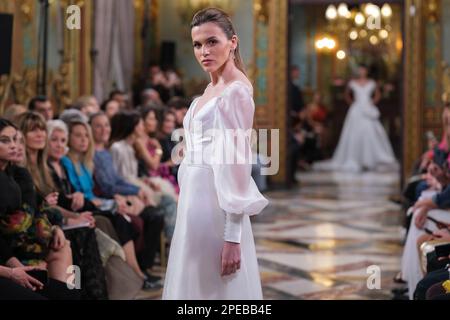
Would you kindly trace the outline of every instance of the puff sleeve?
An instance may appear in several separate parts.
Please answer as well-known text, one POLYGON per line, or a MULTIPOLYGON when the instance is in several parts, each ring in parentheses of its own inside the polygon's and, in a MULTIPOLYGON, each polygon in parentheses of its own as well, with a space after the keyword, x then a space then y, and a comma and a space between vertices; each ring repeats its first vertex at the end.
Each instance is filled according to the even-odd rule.
POLYGON ((214 175, 214 184, 216 189, 219 205, 227 215, 225 226, 225 238, 237 243, 240 238, 240 225, 243 215, 256 215, 268 204, 268 200, 260 193, 251 175, 252 163, 253 158, 250 141, 254 112, 254 105, 250 90, 242 84, 233 83, 223 95, 216 109, 214 145, 213 161, 211 165, 214 175))

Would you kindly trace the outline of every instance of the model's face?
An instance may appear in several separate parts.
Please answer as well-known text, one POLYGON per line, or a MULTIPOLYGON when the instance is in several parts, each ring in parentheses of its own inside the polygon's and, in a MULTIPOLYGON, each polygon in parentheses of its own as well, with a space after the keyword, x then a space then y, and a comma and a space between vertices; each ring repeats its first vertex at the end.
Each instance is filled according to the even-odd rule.
POLYGON ((81 125, 75 125, 72 129, 69 139, 69 145, 71 150, 77 153, 84 153, 88 151, 89 145, 89 136, 88 132, 85 127, 86 126, 79 124, 81 125))
POLYGON ((118 101, 112 100, 106 105, 105 112, 109 119, 110 119, 119 111, 120 107, 120 105, 118 101))
POLYGON ((231 57, 231 52, 235 50, 237 46, 238 40, 237 36, 234 35, 231 39, 228 39, 224 32, 216 23, 209 22, 192 28, 191 33, 194 49, 194 53, 197 60, 205 71, 211 73, 215 72, 225 64, 231 57))
POLYGON ((101 115, 94 118, 91 125, 94 140, 96 143, 105 144, 109 142, 111 132, 111 128, 109 120, 105 115, 101 115))
POLYGON ((35 111, 39 113, 43 116, 46 121, 52 120, 54 115, 52 105, 50 101, 48 100, 44 102, 36 102, 35 107, 35 111))
POLYGON ((165 116, 164 121, 162 126, 162 130, 164 134, 171 134, 175 128, 175 119, 174 115, 170 114, 169 114, 165 116))
POLYGON ((17 130, 12 127, 5 127, 0 133, 0 162, 5 163, 10 161, 14 161, 16 156, 17 150, 17 130))
POLYGON ((13 161, 17 164, 21 164, 24 162, 26 155, 26 148, 23 133, 22 135, 21 131, 17 131, 16 146, 16 155, 13 161))
POLYGON ((63 130, 59 129, 54 129, 49 139, 49 143, 48 154, 49 158, 58 161, 66 154, 68 138, 66 134, 63 130))
POLYGON ((360 78, 366 78, 368 74, 368 72, 367 68, 363 67, 359 67, 358 70, 358 74, 360 78))
POLYGON ((38 150, 42 150, 45 148, 47 140, 47 134, 46 130, 37 127, 33 130, 26 133, 25 138, 26 147, 31 150, 38 151, 38 150))
POLYGON ((147 115, 144 121, 144 125, 146 133, 152 133, 156 132, 158 124, 158 121, 154 112, 152 111, 150 111, 147 115))

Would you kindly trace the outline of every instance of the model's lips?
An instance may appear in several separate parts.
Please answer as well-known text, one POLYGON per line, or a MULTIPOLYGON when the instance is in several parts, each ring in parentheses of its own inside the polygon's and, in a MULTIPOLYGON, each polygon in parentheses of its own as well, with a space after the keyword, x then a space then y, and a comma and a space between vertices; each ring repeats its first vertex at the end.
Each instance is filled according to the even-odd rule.
POLYGON ((213 60, 207 59, 203 60, 202 59, 202 64, 208 64, 213 62, 213 60))

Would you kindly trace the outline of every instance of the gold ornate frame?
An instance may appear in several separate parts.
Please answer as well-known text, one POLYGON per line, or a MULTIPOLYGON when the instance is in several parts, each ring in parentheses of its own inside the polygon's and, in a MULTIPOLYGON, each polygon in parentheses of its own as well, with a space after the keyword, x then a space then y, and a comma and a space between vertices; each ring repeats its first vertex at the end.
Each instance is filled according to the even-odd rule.
POLYGON ((270 177, 272 183, 276 185, 283 185, 287 180, 287 116, 286 112, 287 98, 288 27, 288 0, 254 0, 254 53, 251 76, 254 83, 256 103, 255 128, 280 129, 279 139, 279 153, 280 164, 278 174, 270 177), (261 47, 257 45, 257 37, 262 35, 267 37, 267 47, 261 47), (267 60, 266 67, 257 66, 258 59, 262 57, 267 60), (258 81, 263 81, 267 84, 262 88, 267 88, 267 92, 262 92, 258 85, 258 81), (264 27, 261 22, 266 23, 264 27))

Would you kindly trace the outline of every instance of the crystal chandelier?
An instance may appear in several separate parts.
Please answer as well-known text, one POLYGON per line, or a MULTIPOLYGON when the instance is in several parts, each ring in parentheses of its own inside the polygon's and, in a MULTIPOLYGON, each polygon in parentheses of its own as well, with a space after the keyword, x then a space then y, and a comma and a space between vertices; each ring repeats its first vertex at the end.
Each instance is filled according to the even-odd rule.
POLYGON ((329 28, 330 32, 341 35, 344 34, 352 41, 367 41, 374 46, 388 40, 392 29, 390 22, 392 15, 392 9, 390 5, 386 3, 381 7, 371 3, 363 4, 350 10, 345 2, 336 6, 332 4, 328 6, 325 13, 325 17, 329 23, 329 28))

